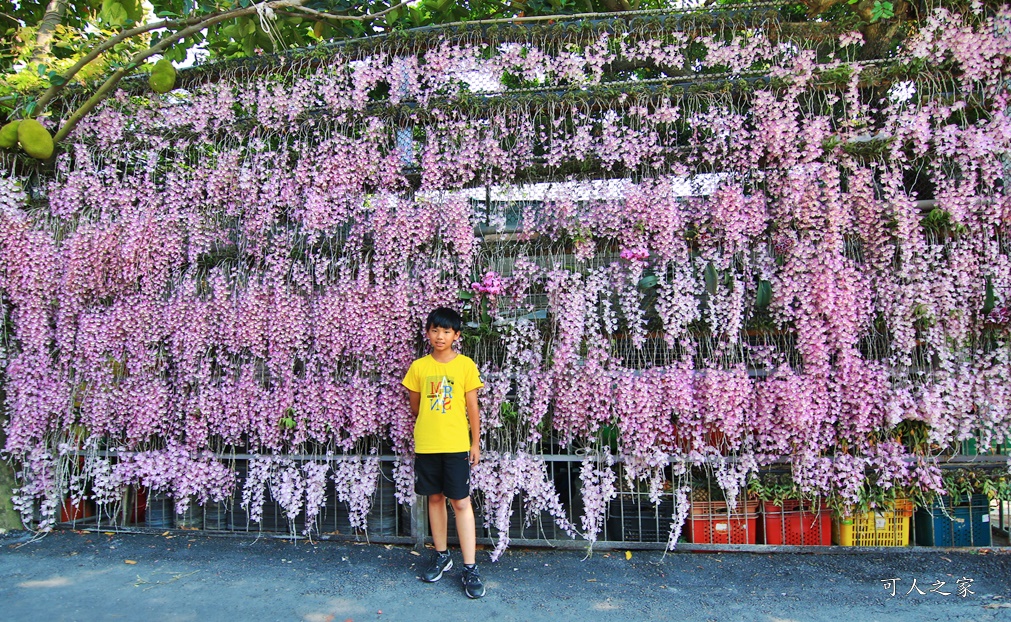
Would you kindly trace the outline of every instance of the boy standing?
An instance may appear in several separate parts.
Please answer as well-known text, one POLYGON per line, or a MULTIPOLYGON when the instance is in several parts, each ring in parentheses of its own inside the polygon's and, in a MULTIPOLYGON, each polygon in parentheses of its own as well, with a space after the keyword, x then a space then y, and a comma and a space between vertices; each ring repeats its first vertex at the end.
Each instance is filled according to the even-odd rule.
POLYGON ((414 431, 415 447, 416 495, 427 495, 430 527, 435 549, 430 566, 423 571, 422 580, 432 582, 440 580, 444 572, 453 566, 447 543, 448 516, 446 502, 447 497, 453 506, 464 564, 462 579, 466 595, 471 598, 484 597, 485 589, 476 568, 476 539, 475 520, 470 498, 470 468, 480 461, 480 429, 477 390, 483 386, 478 370, 473 360, 453 350, 453 344, 460 336, 462 318, 456 311, 441 306, 429 314, 424 328, 433 353, 413 362, 402 383, 409 390, 411 410, 417 416, 414 431))

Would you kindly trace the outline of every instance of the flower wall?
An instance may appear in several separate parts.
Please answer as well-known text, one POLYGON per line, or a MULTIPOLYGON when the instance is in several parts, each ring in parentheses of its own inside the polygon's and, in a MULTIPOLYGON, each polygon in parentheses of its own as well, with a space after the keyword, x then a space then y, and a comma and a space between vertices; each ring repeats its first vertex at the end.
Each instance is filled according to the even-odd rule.
POLYGON ((859 33, 817 43, 783 36, 773 16, 760 29, 724 22, 690 30, 650 21, 560 38, 543 33, 490 44, 470 35, 432 39, 422 50, 393 45, 338 49, 267 72, 229 75, 162 96, 121 91, 81 124, 51 167, 34 170, 7 153, 0 188, 0 283, 5 311, 6 451, 19 470, 18 507, 43 530, 65 496, 114 504, 128 484, 171 493, 178 508, 236 495, 255 521, 268 494, 293 518, 317 515, 329 480, 361 528, 380 474, 379 456, 393 454, 399 500, 412 501, 412 419, 400 381, 411 360, 423 352, 421 321, 433 306, 461 308, 468 324, 461 348, 481 365, 484 460, 473 475, 488 521, 506 536, 514 498, 554 516, 568 533, 594 541, 616 490, 614 463, 654 499, 677 493, 670 543, 681 530, 691 467, 705 464, 732 500, 757 468, 786 462, 801 491, 856 504, 890 489, 932 491, 940 488, 939 456, 959 441, 973 437, 983 446, 1009 438, 1010 200, 1005 194, 1011 13, 960 16, 939 9, 888 63, 858 61, 859 33), (569 522, 540 453, 579 450, 582 518, 569 522), (253 454, 242 486, 221 456, 253 454))

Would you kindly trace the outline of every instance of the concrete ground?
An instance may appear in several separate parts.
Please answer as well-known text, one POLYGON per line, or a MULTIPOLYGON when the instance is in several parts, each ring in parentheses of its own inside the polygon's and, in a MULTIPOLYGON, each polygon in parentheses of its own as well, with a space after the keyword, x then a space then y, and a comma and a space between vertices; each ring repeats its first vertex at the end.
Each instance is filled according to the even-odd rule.
POLYGON ((715 553, 597 551, 587 559, 583 550, 511 549, 495 564, 479 551, 479 563, 489 592, 483 600, 469 601, 459 583, 460 552, 455 551, 456 566, 437 584, 425 584, 417 579, 428 552, 419 555, 408 546, 222 537, 169 532, 164 535, 58 531, 34 540, 25 531, 0 535, 0 619, 11 621, 187 620, 376 621, 515 620, 519 621, 736 620, 771 622, 861 620, 1011 620, 1011 553, 999 550, 928 549, 821 554, 715 553))

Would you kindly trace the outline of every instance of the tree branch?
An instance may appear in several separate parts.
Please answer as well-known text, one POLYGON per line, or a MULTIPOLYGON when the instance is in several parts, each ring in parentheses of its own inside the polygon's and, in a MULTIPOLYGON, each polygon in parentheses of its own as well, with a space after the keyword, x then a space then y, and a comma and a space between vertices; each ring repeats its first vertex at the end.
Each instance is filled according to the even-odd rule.
MULTIPOLYGON (((217 22, 240 17, 255 13, 258 9, 254 6, 236 9, 180 20, 163 20, 125 30, 98 45, 76 63, 62 75, 63 83, 51 85, 37 101, 36 110, 43 111, 48 105, 82 69, 95 60, 103 53, 121 42, 144 33, 163 29, 184 28, 199 26, 197 32, 217 22)), ((321 16, 326 16, 344 21, 368 21, 379 18, 398 8, 408 4, 413 0, 403 0, 402 2, 380 12, 358 16, 350 16, 332 15, 306 9, 321 16)), ((265 5, 272 9, 305 9, 299 5, 309 0, 279 0, 274 2, 269 2, 265 5)), ((128 66, 136 64, 136 56, 128 66)), ((176 41, 181 38, 173 36, 171 40, 176 41)), ((141 60, 151 55, 147 53, 141 60)), ((66 2, 66 0, 51 0, 56 1, 66 2)), ((115 80, 117 84, 121 76, 115 80)))
POLYGON ((298 11, 320 18, 339 21, 370 21, 382 17, 395 10, 408 5, 415 0, 403 0, 403 1, 380 12, 359 16, 353 16, 334 14, 320 11, 299 5, 294 5, 287 8, 298 11))
POLYGON ((200 31, 219 22, 232 18, 245 16, 256 12, 257 8, 253 6, 217 15, 183 29, 163 39, 153 46, 134 55, 127 64, 113 73, 90 98, 75 111, 60 129, 54 137, 54 142, 59 142, 68 135, 80 121, 86 115, 112 91, 121 80, 147 58, 162 52, 175 42, 200 31))
POLYGON ((199 23, 204 20, 222 13, 213 13, 208 15, 181 20, 163 20, 125 30, 98 45, 76 63, 62 75, 64 82, 60 84, 53 84, 45 91, 36 104, 37 110, 42 111, 52 100, 70 81, 78 72, 97 58, 104 52, 125 40, 144 33, 165 28, 177 28, 199 23))
POLYGON ((50 0, 47 6, 46 11, 37 31, 35 46, 32 54, 31 63, 38 63, 50 55, 52 42, 56 28, 62 23, 66 11, 68 0, 50 0))
MULTIPOLYGON (((192 23, 196 18, 185 20, 179 24, 188 22, 193 24, 166 37, 153 46, 134 55, 126 65, 112 74, 91 97, 74 112, 54 136, 54 142, 58 143, 70 133, 78 123, 106 97, 127 74, 131 72, 146 59, 162 52, 175 42, 186 38, 220 22, 257 13, 258 5, 247 7, 215 14, 210 17, 205 16, 195 23, 192 23)), ((359 16, 340 16, 347 21, 367 21, 381 17, 393 10, 408 4, 411 0, 404 1, 381 12, 359 16)), ((272 9, 283 9, 296 7, 309 0, 279 0, 265 5, 272 9)), ((166 22, 160 22, 146 27, 139 27, 131 30, 139 31, 132 34, 120 33, 121 40, 149 30, 165 27, 166 22)), ((88 63, 83 60, 78 63, 82 67, 88 63)), ((46 103, 52 100, 51 95, 46 103)))

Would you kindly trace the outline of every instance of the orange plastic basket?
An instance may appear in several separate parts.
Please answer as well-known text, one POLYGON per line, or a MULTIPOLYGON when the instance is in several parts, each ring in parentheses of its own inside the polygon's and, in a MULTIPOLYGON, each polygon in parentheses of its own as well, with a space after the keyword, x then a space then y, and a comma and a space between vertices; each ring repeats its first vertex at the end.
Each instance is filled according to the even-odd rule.
POLYGON ((757 544, 757 534, 758 501, 741 502, 734 511, 729 511, 725 502, 711 501, 693 502, 690 526, 690 539, 694 543, 731 544, 757 544))
POLYGON ((830 545, 832 536, 830 512, 822 507, 819 502, 815 507, 810 501, 786 500, 782 507, 770 502, 764 503, 762 524, 764 533, 764 543, 770 545, 830 545))

